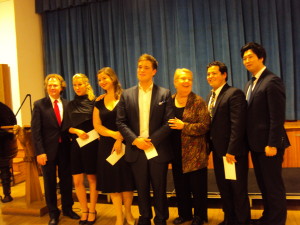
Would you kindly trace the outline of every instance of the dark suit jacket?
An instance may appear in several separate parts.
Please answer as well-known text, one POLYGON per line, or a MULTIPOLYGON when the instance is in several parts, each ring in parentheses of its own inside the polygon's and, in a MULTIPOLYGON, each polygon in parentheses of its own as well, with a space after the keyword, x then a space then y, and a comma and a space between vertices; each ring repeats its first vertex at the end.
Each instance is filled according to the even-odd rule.
MULTIPOLYGON (((154 161, 159 162, 168 162, 172 157, 169 140, 168 136, 171 130, 168 125, 168 121, 170 118, 174 118, 171 98, 171 94, 169 90, 158 86, 154 84, 153 87, 151 100, 149 124, 149 136, 158 153, 158 156, 153 158, 154 161)), ((123 92, 117 109, 117 118, 116 122, 119 130, 123 136, 126 142, 126 147, 125 160, 129 162, 135 162, 139 155, 140 150, 131 144, 139 135, 140 130, 139 117, 138 88, 138 86, 133 87, 128 89, 123 92)))
MULTIPOLYGON (((248 103, 247 116, 247 133, 248 143, 251 150, 257 152, 264 152, 265 146, 276 147, 280 149, 283 149, 290 145, 284 128, 285 114, 285 90, 281 79, 275 75, 269 70, 265 69, 255 85, 248 103)), ((247 93, 250 83, 249 81, 245 87, 245 93, 247 93)))
MULTIPOLYGON (((231 87, 227 84, 225 84, 219 94, 213 111, 213 115, 211 123, 211 127, 209 135, 210 143, 211 141, 213 148, 211 149, 219 157, 225 156, 227 152, 228 153, 236 156, 243 155, 247 153, 245 146, 245 139, 246 117, 246 111, 247 105, 244 93, 239 89, 231 87)), ((207 98, 207 102, 209 101, 210 95, 207 98)))
MULTIPOLYGON (((33 113, 31 122, 32 138, 35 149, 35 154, 38 155, 46 153, 48 160, 54 160, 57 155, 59 144, 59 137, 63 138, 62 139, 62 143, 68 147, 69 142, 67 134, 62 131, 61 127, 63 127, 64 120, 60 128, 59 126, 54 112, 54 110, 49 96, 39 100, 34 103, 33 113)), ((63 110, 64 108, 63 114, 64 112, 63 118, 65 118, 66 109, 68 101, 62 98, 63 110)))

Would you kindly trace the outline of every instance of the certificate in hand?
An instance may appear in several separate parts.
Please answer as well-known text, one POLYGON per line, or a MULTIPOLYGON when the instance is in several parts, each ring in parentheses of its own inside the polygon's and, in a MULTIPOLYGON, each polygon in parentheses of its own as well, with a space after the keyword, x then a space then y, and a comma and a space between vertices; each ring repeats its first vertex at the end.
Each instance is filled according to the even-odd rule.
POLYGON ((228 163, 225 156, 223 156, 224 169, 225 173, 225 179, 234 180, 236 180, 236 172, 235 163, 232 164, 228 163))
POLYGON ((156 149, 153 144, 149 149, 145 150, 144 151, 148 160, 157 156, 158 156, 158 154, 156 149))
POLYGON ((106 160, 107 161, 112 165, 116 165, 114 164, 118 162, 121 157, 122 159, 122 157, 125 153, 125 146, 123 143, 122 146, 121 153, 119 154, 117 154, 115 150, 106 160))
POLYGON ((75 139, 77 140, 79 147, 80 145, 80 148, 93 141, 97 139, 98 137, 99 139, 99 135, 97 131, 93 129, 94 130, 92 130, 87 133, 89 137, 86 139, 84 139, 84 140, 78 137, 78 138, 75 139))

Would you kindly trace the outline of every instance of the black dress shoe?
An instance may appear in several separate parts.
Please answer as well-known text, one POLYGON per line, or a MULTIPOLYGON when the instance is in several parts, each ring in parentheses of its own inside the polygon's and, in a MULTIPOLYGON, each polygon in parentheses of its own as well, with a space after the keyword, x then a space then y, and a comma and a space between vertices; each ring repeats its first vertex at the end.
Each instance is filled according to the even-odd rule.
POLYGON ((250 222, 251 225, 263 225, 264 223, 263 219, 261 218, 257 219, 251 219, 250 222))
POLYGON ((13 199, 10 195, 6 195, 5 197, 1 199, 2 203, 5 203, 13 201, 13 199))
POLYGON ((80 219, 80 216, 77 214, 73 211, 73 210, 69 210, 67 211, 63 211, 63 215, 68 217, 72 219, 77 219, 75 220, 80 219))
POLYGON ((217 225, 235 225, 237 224, 233 221, 229 220, 225 220, 220 223, 217 225))
POLYGON ((57 225, 59 221, 59 219, 57 218, 50 218, 50 220, 48 224, 49 225, 57 225))
POLYGON ((199 217, 200 216, 195 216, 191 224, 192 225, 203 225, 204 224, 204 220, 199 217))
POLYGON ((185 219, 181 217, 178 217, 174 219, 173 224, 177 225, 182 224, 188 221, 191 221, 192 219, 193 218, 187 219, 185 219))

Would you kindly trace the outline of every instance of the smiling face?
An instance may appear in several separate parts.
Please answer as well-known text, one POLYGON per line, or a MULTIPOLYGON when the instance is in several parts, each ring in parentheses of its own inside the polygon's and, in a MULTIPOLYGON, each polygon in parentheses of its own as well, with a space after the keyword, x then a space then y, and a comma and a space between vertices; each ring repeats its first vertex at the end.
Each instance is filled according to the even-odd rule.
POLYGON ((260 58, 260 60, 257 55, 250 49, 246 51, 245 50, 243 57, 243 63, 245 67, 248 71, 254 75, 258 72, 264 67, 264 63, 263 62, 264 58, 260 58))
POLYGON ((174 76, 174 86, 179 94, 184 95, 188 95, 192 90, 193 80, 193 76, 192 72, 181 70, 183 69, 177 69, 174 76))
POLYGON ((105 73, 101 73, 99 74, 98 75, 98 83, 101 88, 106 91, 107 91, 114 88, 113 83, 113 81, 110 76, 105 73))
POLYGON ((83 78, 77 78, 73 79, 73 86, 74 92, 77 94, 75 95, 82 96, 87 94, 87 85, 83 80, 83 78))
POLYGON ((225 71, 223 74, 222 74, 219 69, 219 66, 212 66, 207 69, 207 81, 210 86, 215 90, 216 90, 224 84, 226 83, 226 79, 227 75, 225 71))
POLYGON ((56 78, 52 77, 54 78, 50 78, 47 83, 47 92, 52 98, 57 99, 60 97, 60 94, 63 89, 62 89, 60 81, 56 78))
POLYGON ((143 83, 149 84, 147 83, 151 83, 153 78, 156 73, 157 70, 153 68, 152 62, 148 60, 142 60, 138 62, 137 73, 137 77, 140 83, 145 84, 143 83))

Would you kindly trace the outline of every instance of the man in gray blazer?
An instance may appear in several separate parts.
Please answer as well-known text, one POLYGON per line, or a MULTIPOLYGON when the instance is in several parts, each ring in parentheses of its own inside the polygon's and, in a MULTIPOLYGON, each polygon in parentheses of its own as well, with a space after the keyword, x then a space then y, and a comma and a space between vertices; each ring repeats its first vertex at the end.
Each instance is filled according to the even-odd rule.
POLYGON ((252 79, 245 85, 245 92, 248 103, 247 114, 247 124, 246 128, 247 138, 256 177, 258 185, 262 194, 264 209, 262 217, 257 220, 253 220, 253 224, 274 225, 284 225, 286 220, 287 212, 286 204, 285 189, 282 177, 282 165, 285 148, 290 145, 284 128, 285 116, 285 106, 286 102, 284 85, 281 79, 269 70, 264 65, 266 58, 266 50, 259 44, 251 42, 241 48, 241 56, 245 67, 252 75, 252 79))
POLYGON ((157 225, 165 225, 169 216, 167 199, 166 194, 166 179, 168 167, 168 163, 171 158, 171 151, 168 136, 171 130, 168 125, 168 120, 173 117, 171 101, 171 94, 169 90, 158 86, 153 83, 153 78, 157 71, 158 64, 155 58, 147 54, 143 54, 138 61, 137 76, 139 81, 138 85, 128 89, 123 92, 118 106, 117 117, 117 125, 126 142, 125 160, 129 162, 133 172, 138 194, 138 202, 140 215, 138 225, 151 225, 152 215, 150 193, 150 183, 153 189, 155 214, 154 223, 157 225), (149 151, 153 153, 157 152, 157 156, 147 158, 146 155, 150 154, 149 151))

